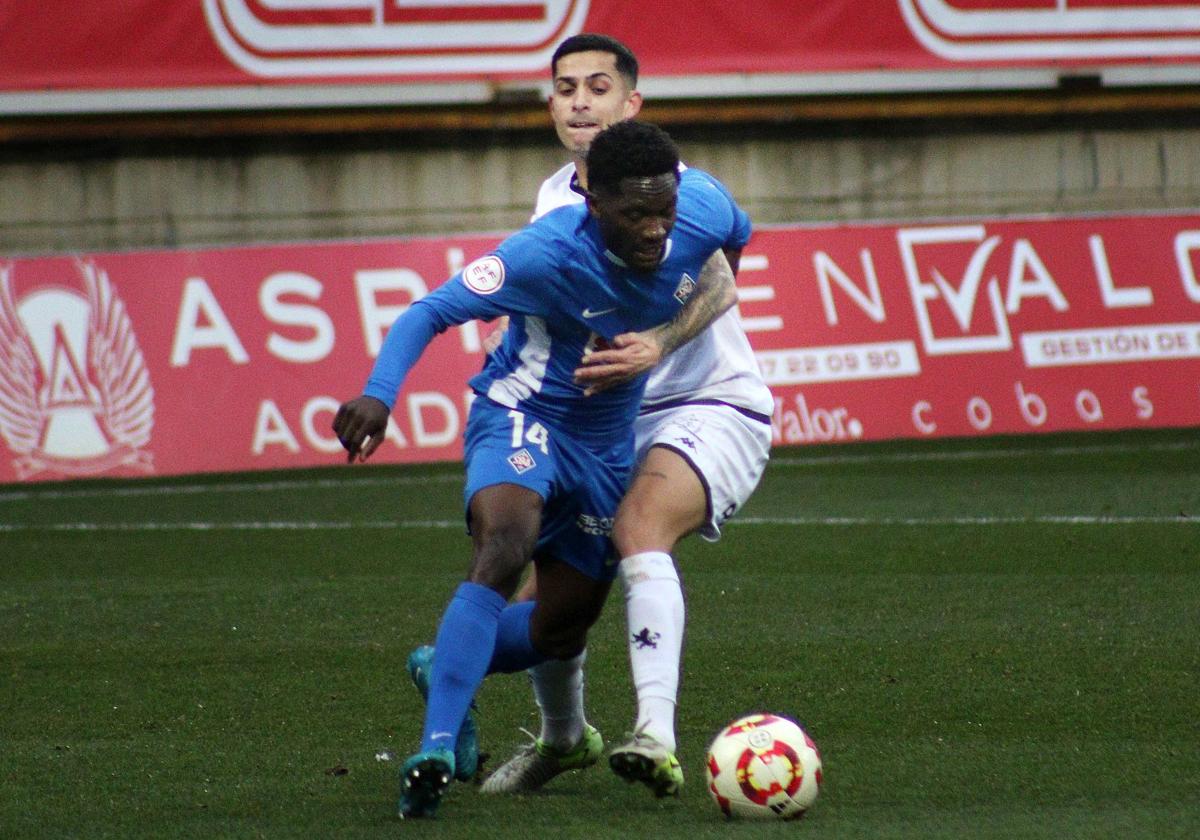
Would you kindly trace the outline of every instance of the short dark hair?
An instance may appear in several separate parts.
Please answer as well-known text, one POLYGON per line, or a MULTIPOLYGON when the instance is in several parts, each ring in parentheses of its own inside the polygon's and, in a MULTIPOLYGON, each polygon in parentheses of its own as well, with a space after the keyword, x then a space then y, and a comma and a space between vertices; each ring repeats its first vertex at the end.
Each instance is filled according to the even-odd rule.
POLYGON ((679 158, 678 149, 668 134, 660 128, 650 123, 632 120, 618 121, 600 132, 592 142, 586 159, 589 190, 615 192, 619 190, 621 180, 631 177, 652 177, 670 172, 678 176, 679 158))
POLYGON ((590 51, 606 52, 614 55, 617 72, 624 76, 631 89, 637 86, 639 68, 638 61, 633 52, 624 44, 611 36, 594 33, 581 33, 565 39, 557 48, 552 57, 551 65, 552 77, 556 75, 558 61, 568 54, 590 51))

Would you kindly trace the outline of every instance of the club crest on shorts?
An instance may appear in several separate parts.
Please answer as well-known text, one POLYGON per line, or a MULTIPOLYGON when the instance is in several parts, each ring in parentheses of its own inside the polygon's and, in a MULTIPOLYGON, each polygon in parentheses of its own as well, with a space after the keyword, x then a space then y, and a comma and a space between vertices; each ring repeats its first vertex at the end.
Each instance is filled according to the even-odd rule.
POLYGON ((522 474, 536 467, 536 462, 528 450, 523 448, 506 458, 517 474, 522 474))
POLYGON ((505 277, 505 265, 496 255, 487 255, 472 262, 463 269, 462 278, 468 288, 480 295, 490 295, 499 290, 503 285, 505 277))
POLYGON ((686 272, 682 274, 681 279, 674 293, 674 297, 682 304, 686 302, 695 290, 697 285, 696 281, 686 272))

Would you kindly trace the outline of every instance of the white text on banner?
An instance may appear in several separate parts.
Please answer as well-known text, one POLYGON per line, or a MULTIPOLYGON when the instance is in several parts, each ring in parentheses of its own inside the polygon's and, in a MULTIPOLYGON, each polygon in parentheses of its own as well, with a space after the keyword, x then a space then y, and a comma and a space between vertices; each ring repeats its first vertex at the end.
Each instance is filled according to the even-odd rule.
POLYGON ((755 354, 767 385, 790 385, 826 382, 902 377, 919 375, 921 369, 914 341, 899 341, 816 347, 803 347, 761 352, 755 354))
POLYGON ((1019 339, 1026 365, 1030 368, 1176 359, 1200 357, 1200 323, 1172 323, 1128 326, 1080 330, 1068 330, 1024 333, 1019 339))

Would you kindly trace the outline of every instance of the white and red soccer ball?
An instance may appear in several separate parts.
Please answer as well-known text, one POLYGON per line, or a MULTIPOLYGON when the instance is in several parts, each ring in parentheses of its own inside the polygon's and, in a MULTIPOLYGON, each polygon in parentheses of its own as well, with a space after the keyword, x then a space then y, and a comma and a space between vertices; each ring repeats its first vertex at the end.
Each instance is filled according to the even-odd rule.
POLYGON ((707 776, 711 795, 726 817, 778 818, 787 819, 801 817, 816 800, 822 780, 820 755, 814 742, 795 721, 774 714, 760 713, 739 718, 719 732, 710 746, 707 758, 707 776))

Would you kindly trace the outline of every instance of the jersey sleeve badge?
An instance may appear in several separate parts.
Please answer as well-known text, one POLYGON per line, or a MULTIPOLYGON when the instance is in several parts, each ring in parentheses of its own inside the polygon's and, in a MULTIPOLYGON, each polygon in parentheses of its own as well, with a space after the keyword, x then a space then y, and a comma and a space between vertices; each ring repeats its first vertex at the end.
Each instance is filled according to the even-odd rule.
POLYGON ((462 280, 467 287, 474 292, 481 295, 490 295, 496 292, 503 286, 505 278, 505 266, 502 260, 496 255, 487 255, 472 262, 462 270, 462 280))

